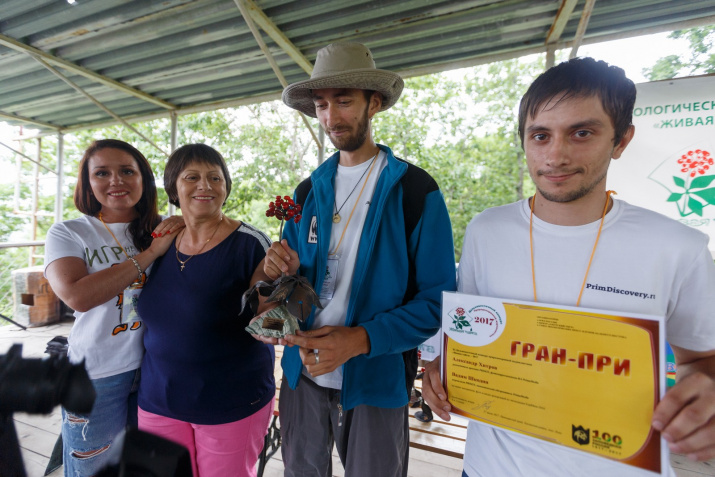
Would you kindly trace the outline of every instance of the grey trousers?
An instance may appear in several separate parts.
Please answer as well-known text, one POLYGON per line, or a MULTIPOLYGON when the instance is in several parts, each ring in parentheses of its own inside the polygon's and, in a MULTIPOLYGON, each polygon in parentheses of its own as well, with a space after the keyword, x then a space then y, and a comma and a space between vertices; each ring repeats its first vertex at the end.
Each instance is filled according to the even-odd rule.
POLYGON ((320 387, 307 378, 302 376, 296 390, 292 390, 284 379, 280 389, 279 402, 280 423, 282 442, 281 449, 285 470, 284 477, 332 477, 332 449, 335 445, 347 477, 406 477, 409 457, 408 406, 392 409, 361 405, 348 411, 340 411, 340 390, 320 387))

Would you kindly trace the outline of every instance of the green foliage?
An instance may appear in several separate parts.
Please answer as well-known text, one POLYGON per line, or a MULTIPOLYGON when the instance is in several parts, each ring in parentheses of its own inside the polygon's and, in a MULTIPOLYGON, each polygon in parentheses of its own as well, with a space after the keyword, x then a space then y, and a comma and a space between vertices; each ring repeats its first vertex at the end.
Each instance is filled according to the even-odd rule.
POLYGON ((675 31, 669 35, 672 38, 683 38, 688 40, 690 48, 690 54, 686 64, 691 68, 691 73, 706 74, 715 73, 715 25, 683 30, 675 31))
MULTIPOLYGON (((10 241, 11 234, 22 227, 29 222, 29 218, 18 215, 14 213, 14 199, 15 187, 11 184, 0 184, 0 195, 3 199, 0 203, 0 214, 3 218, 0 222, 0 242, 5 242, 10 241)), ((27 190, 27 187, 22 188, 27 190)))
POLYGON ((456 74, 439 74, 409 79, 400 100, 390 111, 376 116, 373 126, 376 141, 390 146, 397 156, 415 163, 429 172, 438 183, 445 199, 451 218, 455 244, 455 257, 459 261, 466 226, 475 215, 487 208, 512 202, 524 197, 525 190, 534 190, 526 174, 525 161, 517 133, 517 112, 518 102, 532 79, 543 70, 543 61, 529 63, 513 60, 465 70, 463 79, 456 74))
POLYGON ((643 73, 650 81, 654 81, 686 76, 715 73, 715 25, 674 31, 667 37, 675 39, 686 39, 689 44, 689 52, 683 56, 671 55, 658 59, 653 67, 643 69, 643 73))
POLYGON ((445 135, 451 139, 454 135, 454 128, 462 121, 458 117, 458 111, 463 110, 464 106, 459 100, 458 94, 463 90, 460 84, 447 79, 445 75, 430 75, 421 77, 408 79, 401 97, 397 104, 387 112, 376 115, 373 121, 373 136, 376 142, 387 145, 401 158, 425 167, 420 161, 430 156, 425 154, 425 147, 435 142, 434 136, 445 135))
POLYGON ((642 71, 643 75, 650 81, 658 81, 673 78, 677 76, 679 71, 685 66, 678 55, 668 55, 670 56, 663 57, 657 60, 655 64, 650 68, 644 68, 642 71))
MULTIPOLYGON (((237 215, 260 228, 265 223, 264 230, 276 239, 279 221, 266 219, 265 215, 269 202, 277 195, 291 195, 298 183, 309 175, 317 165, 317 146, 297 113, 278 102, 272 102, 249 106, 235 112, 233 141, 236 153, 230 160, 233 182, 233 189, 227 209, 236 211, 237 215)), ((313 125, 317 132, 317 120, 313 125)))

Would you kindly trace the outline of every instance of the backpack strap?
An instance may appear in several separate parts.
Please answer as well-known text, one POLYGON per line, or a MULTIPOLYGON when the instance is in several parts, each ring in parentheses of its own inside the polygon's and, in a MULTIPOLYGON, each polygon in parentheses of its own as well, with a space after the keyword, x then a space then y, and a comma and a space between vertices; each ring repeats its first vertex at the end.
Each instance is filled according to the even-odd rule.
POLYGON ((424 170, 408 162, 398 158, 398 160, 407 164, 407 170, 400 180, 402 186, 403 200, 403 211, 405 227, 405 235, 408 242, 417 224, 421 218, 423 212, 425 199, 428 194, 439 189, 438 185, 434 179, 424 170))
MULTIPOLYGON (((422 216, 426 195, 439 189, 438 184, 426 171, 406 161, 398 159, 408 165, 407 170, 400 180, 403 194, 402 200, 406 239, 409 258, 408 278, 406 291, 402 301, 403 305, 413 299, 417 292, 415 263, 414 258, 410 253, 409 242, 412 234, 422 216)), ((418 351, 416 347, 402 353, 405 369, 405 380, 408 398, 413 388, 418 366, 418 351)))
POLYGON ((295 191, 295 202, 303 207, 308 194, 312 188, 312 182, 310 176, 301 182, 298 186, 295 191))

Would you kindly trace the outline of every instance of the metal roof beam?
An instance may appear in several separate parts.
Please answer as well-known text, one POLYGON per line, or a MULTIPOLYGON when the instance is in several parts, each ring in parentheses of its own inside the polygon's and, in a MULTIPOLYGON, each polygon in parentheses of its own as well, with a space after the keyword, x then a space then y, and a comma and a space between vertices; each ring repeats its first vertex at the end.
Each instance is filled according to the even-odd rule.
MULTIPOLYGON (((534 54, 542 54, 546 52, 546 47, 542 45, 525 49, 501 52, 483 56, 468 58, 461 60, 437 63, 422 67, 409 68, 395 71, 404 78, 420 76, 452 70, 476 66, 499 61, 514 59, 534 54)), ((698 27, 715 24, 715 15, 689 20, 675 22, 618 33, 612 33, 583 39, 582 45, 594 44, 671 31, 698 27)), ((565 49, 571 47, 573 43, 569 41, 560 41, 555 44, 555 49, 565 49)))
POLYGON ((16 51, 28 54, 34 57, 42 59, 47 62, 55 65, 74 73, 85 77, 109 87, 123 92, 127 94, 168 109, 175 109, 174 105, 159 98, 153 96, 95 72, 53 55, 18 41, 5 35, 0 34, 0 44, 16 51))
POLYGON ((583 42, 583 44, 590 44, 623 39, 653 34, 700 27, 707 26, 715 24, 715 15, 701 17, 674 22, 668 22, 643 28, 639 28, 625 31, 587 38, 583 42))
MULTIPOLYGON (((173 111, 179 116, 209 111, 213 111, 228 108, 233 108, 261 103, 271 101, 279 101, 281 98, 281 93, 277 92, 242 98, 210 102, 184 107, 180 107, 173 111)), ((69 133, 89 129, 96 129, 109 127, 121 124, 118 120, 113 119, 94 123, 89 122, 64 128, 62 132, 69 133)), ((123 117, 126 120, 135 123, 167 118, 170 113, 164 112, 156 112, 158 113, 141 114, 123 117)), ((28 140, 46 136, 54 133, 40 132, 31 136, 14 137, 13 140, 28 140)))
POLYGON ((0 145, 8 149, 14 153, 14 154, 19 155, 24 158, 28 160, 49 171, 50 173, 57 174, 57 172, 51 169, 37 160, 32 158, 4 143, 4 142, 0 141, 0 145))
POLYGON ((563 0, 558 10, 551 27, 546 36, 546 44, 558 42, 578 2, 578 0, 563 0))
POLYGON ((38 62, 79 93, 83 95, 103 111, 122 123, 126 127, 141 137, 166 156, 170 156, 166 152, 157 145, 150 139, 128 123, 127 121, 120 117, 87 92, 56 69, 41 58, 33 55, 32 57, 38 62))
POLYGON ((18 121, 39 126, 43 128, 47 128, 52 129, 57 131, 61 129, 59 126, 49 123, 33 119, 20 116, 10 113, 5 113, 0 111, 0 118, 3 118, 14 121, 18 121))
MULTIPOLYGON (((244 20, 254 36, 259 46, 284 89, 288 84, 286 80, 264 41, 252 19, 252 16, 247 16, 247 5, 252 0, 233 0, 244 18, 244 20)), ((298 112, 303 122, 309 131, 319 149, 323 149, 323 145, 306 117, 302 112, 298 112)), ((312 74, 312 64, 308 73, 312 74)))
POLYGON ((250 16, 273 40, 278 46, 302 68, 309 76, 312 72, 313 66, 310 62, 292 42, 287 37, 265 14, 252 0, 234 0, 237 5, 243 14, 243 9, 247 10, 250 16))
POLYGON ((584 7, 574 38, 572 47, 569 58, 575 58, 579 48, 583 40, 596 0, 586 0, 584 7))

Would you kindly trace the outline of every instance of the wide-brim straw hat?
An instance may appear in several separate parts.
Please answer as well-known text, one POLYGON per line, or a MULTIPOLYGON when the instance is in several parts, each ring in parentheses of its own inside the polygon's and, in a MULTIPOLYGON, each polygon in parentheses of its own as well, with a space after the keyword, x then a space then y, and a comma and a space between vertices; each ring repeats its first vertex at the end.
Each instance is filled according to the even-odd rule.
POLYGON ((381 112, 393 106, 400 97, 404 84, 403 80, 398 74, 385 70, 377 69, 370 50, 362 44, 356 43, 333 43, 323 48, 318 51, 313 71, 310 79, 294 83, 286 87, 282 94, 282 101, 290 107, 312 117, 316 118, 316 111, 312 96, 311 90, 329 88, 343 88, 369 90, 381 92, 383 98, 381 112))

